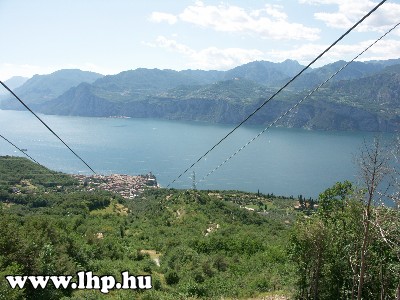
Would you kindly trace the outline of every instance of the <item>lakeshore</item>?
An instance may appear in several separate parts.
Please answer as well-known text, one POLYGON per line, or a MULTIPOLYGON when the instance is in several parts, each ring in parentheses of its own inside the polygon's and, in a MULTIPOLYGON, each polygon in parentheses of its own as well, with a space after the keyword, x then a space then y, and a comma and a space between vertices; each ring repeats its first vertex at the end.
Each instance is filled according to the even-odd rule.
POLYGON ((108 176, 104 175, 78 175, 72 174, 71 176, 79 180, 80 184, 88 191, 93 191, 97 189, 113 192, 117 193, 126 199, 132 199, 139 196, 140 194, 144 192, 146 188, 159 188, 156 178, 151 172, 145 175, 139 175, 135 176, 120 174, 113 174, 108 176))
MULTIPOLYGON (((355 182, 357 174, 353 158, 365 140, 370 140, 375 133, 361 132, 327 132, 280 128, 272 128, 203 180, 204 176, 224 161, 260 132, 263 128, 255 126, 245 126, 236 132, 234 138, 228 139, 198 163, 194 168, 174 182, 173 188, 186 189, 191 188, 193 183, 190 174, 195 170, 197 181, 196 188, 202 190, 239 190, 251 192, 271 193, 287 196, 299 196, 317 198, 319 193, 339 181, 349 180, 355 182)), ((232 128, 226 125, 210 125, 198 122, 183 122, 160 120, 138 119, 95 118, 63 116, 45 116, 46 121, 50 123, 58 134, 66 139, 73 150, 87 161, 98 174, 127 174, 132 175, 153 173, 157 178, 157 183, 165 187, 232 128)), ((33 120, 28 112, 0 110, 2 133, 22 149, 28 149, 27 153, 44 166, 57 171, 72 174, 91 174, 87 168, 56 140, 48 134, 42 124, 33 120)), ((1 147, 3 155, 22 155, 17 150, 4 142, 1 147)), ((394 135, 385 134, 383 138, 389 141, 394 135)))

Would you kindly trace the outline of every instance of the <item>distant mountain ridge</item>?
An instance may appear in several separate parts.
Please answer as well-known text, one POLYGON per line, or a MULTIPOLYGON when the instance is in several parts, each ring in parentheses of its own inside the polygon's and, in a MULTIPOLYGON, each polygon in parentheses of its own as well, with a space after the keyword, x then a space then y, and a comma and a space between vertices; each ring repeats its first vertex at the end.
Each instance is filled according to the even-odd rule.
MULTIPOLYGON (((83 71, 76 69, 63 69, 47 75, 34 75, 31 79, 26 80, 24 84, 16 88, 14 92, 28 104, 35 108, 37 105, 56 98, 71 88, 78 85, 83 82, 91 83, 104 76, 93 72, 83 71)), ((21 105, 17 103, 11 96, 3 102, 2 107, 6 109, 22 109, 21 105)))
MULTIPOLYGON (((186 70, 182 71, 151 69, 139 69, 122 72, 116 75, 103 76, 94 73, 90 74, 77 70, 73 70, 78 75, 73 82, 67 75, 72 70, 61 70, 52 74, 30 79, 16 91, 39 112, 50 114, 106 117, 117 115, 145 118, 159 118, 181 120, 198 120, 210 122, 234 124, 241 121, 266 99, 304 67, 295 61, 287 60, 281 63, 262 61, 251 62, 227 71, 186 70), (68 82, 59 83, 62 76, 69 78, 68 82)), ((400 58, 399 60, 364 62, 353 62, 333 80, 300 106, 296 111, 282 120, 279 126, 332 130, 400 131, 400 101, 399 96, 400 58)), ((339 61, 319 68, 307 70, 271 102, 249 120, 249 124, 267 124, 271 122, 312 89, 317 86, 347 62, 339 61)), ((3 103, 2 109, 15 109, 8 105, 3 103)))
MULTIPOLYGON (((13 90, 19 87, 25 83, 29 78, 20 76, 14 76, 4 81, 5 84, 12 90, 13 90)), ((5 89, 6 88, 0 87, 0 88, 0 97, 2 98, 7 95, 10 93, 5 89)))

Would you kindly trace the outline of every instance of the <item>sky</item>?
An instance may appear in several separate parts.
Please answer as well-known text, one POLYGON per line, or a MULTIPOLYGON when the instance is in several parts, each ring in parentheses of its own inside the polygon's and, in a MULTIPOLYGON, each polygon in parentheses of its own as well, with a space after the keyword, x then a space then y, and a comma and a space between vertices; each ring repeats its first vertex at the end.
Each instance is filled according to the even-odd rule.
MULTIPOLYGON (((0 80, 6 80, 13 76, 31 77, 36 74, 48 74, 57 70, 76 68, 108 75, 136 68, 226 70, 256 60, 280 62, 290 58, 306 65, 379 2, 367 0, 244 0, 217 1, 159 0, 140 1, 136 0, 0 0, 0 26, 2 34, 0 48, 0 80)), ((313 68, 339 60, 350 60, 386 31, 400 21, 400 0, 386 2, 368 19, 329 52, 313 68)), ((396 29, 383 40, 358 60, 379 60, 400 58, 400 29, 396 29)))

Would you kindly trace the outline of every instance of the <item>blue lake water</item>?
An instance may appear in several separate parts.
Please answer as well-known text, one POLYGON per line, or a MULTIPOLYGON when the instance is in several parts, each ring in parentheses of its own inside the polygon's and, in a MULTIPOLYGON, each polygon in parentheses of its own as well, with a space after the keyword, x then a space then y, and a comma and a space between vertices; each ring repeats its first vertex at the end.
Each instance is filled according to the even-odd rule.
MULTIPOLYGON (((171 186, 177 188, 191 188, 193 170, 196 176, 198 189, 233 189, 254 192, 271 193, 288 196, 301 194, 307 197, 317 197, 319 193, 331 186, 336 182, 346 180, 357 181, 357 169, 353 157, 357 155, 364 139, 370 140, 374 134, 363 132, 326 132, 295 129, 273 128, 262 135, 202 182, 202 178, 260 132, 264 128, 255 126, 244 126, 239 129, 171 186)), ((106 174, 116 173, 136 175, 151 172, 156 175, 161 186, 165 187, 231 130, 234 126, 149 119, 127 119, 56 116, 41 115, 44 121, 78 153, 97 173, 106 174)), ((80 161, 33 116, 29 112, 7 111, 0 110, 0 133, 21 148, 26 148, 31 156, 46 167, 68 173, 78 173, 91 174, 90 170, 80 161)), ((0 138, 0 155, 23 155, 18 151, 0 138)))

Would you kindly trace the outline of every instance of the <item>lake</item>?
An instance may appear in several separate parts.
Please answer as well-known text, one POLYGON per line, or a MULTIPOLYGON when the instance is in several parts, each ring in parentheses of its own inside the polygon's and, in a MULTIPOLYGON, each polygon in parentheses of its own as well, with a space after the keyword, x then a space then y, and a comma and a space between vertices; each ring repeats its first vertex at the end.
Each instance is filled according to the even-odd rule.
MULTIPOLYGON (((364 139, 371 140, 375 134, 363 132, 338 132, 312 131, 297 129, 273 128, 266 132, 203 181, 202 178, 259 133, 264 128, 257 126, 245 126, 240 128, 171 186, 175 188, 191 188, 193 184, 192 175, 194 171, 198 189, 232 189, 253 192, 272 193, 276 195, 293 196, 301 195, 316 198, 318 194, 338 181, 349 180, 357 182, 357 168, 354 163, 354 156, 358 154, 364 139)), ((155 174, 160 185, 165 187, 231 130, 234 126, 226 125, 147 119, 96 118, 40 115, 53 130, 99 174, 121 173, 134 175, 151 172, 155 174)), ((0 110, 0 133, 21 148, 27 149, 29 155, 48 168, 69 173, 91 174, 90 170, 80 161, 33 116, 29 112, 9 111, 0 110)), ((18 151, 0 138, 0 155, 23 155, 18 151)))

